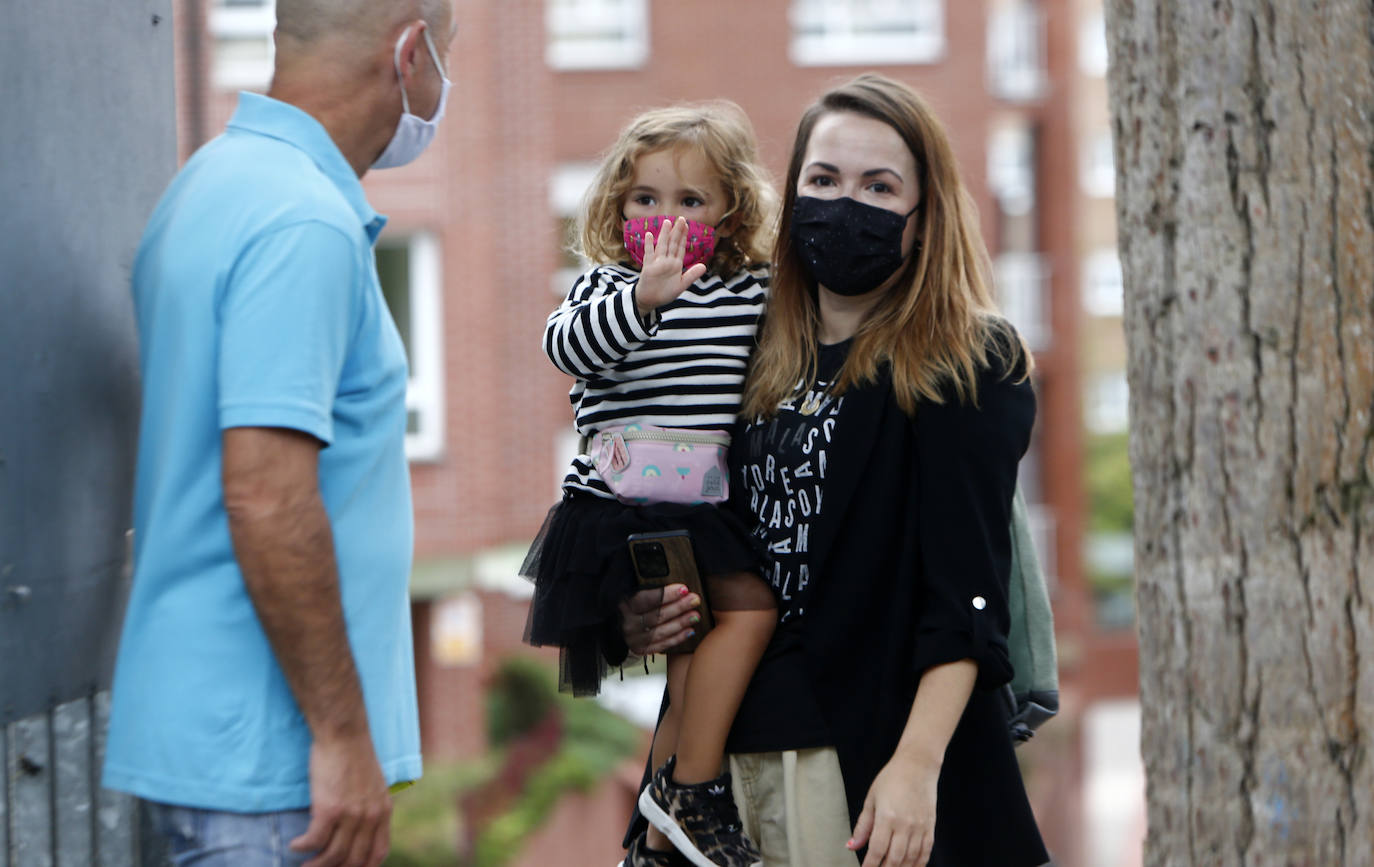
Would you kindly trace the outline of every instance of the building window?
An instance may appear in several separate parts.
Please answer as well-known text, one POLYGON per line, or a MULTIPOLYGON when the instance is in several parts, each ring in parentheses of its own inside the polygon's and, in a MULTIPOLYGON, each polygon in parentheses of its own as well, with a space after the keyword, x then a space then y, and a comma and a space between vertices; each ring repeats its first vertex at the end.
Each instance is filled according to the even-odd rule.
POLYGON ((988 43, 987 51, 989 84, 993 94, 1001 99, 1019 101, 1036 99, 1044 94, 1048 83, 1045 59, 1045 17, 1037 4, 1028 0, 1011 0, 996 7, 989 18, 988 43))
POLYGON ((944 49, 944 0, 792 0, 790 16, 792 31, 790 57, 797 65, 866 65, 928 63, 941 59, 944 49))
POLYGON ((1092 433, 1099 434, 1118 433, 1127 430, 1129 422, 1129 387, 1124 371, 1116 371, 1096 376, 1091 383, 1087 403, 1087 426, 1092 433))
POLYGON ((1033 210, 1035 203, 1035 139, 1029 127, 1021 125, 998 128, 990 138, 988 148, 988 184, 1003 213, 1009 216, 1024 216, 1033 210))
POLYGON ((546 62, 551 68, 561 70, 614 69, 638 68, 646 64, 649 53, 649 37, 648 0, 546 0, 546 62))
POLYGON ((441 457, 444 440, 444 401, 442 335, 442 282, 437 238, 427 233, 417 233, 409 236, 379 240, 375 250, 377 270, 383 293, 406 349, 410 372, 406 398, 407 420, 406 453, 413 460, 433 460, 441 457))
POLYGON ((587 264, 571 251, 577 215, 585 208, 584 198, 594 179, 598 165, 590 163, 566 163, 555 168, 549 181, 549 204, 551 213, 558 219, 558 244, 557 266, 552 274, 551 291, 560 299, 565 298, 577 277, 587 268, 587 264))
POLYGON ((1100 9, 1094 13, 1086 16, 1080 24, 1079 41, 1079 64, 1083 74, 1096 77, 1104 77, 1108 71, 1109 59, 1104 16, 1100 9))
POLYGON ((996 257, 995 268, 998 298, 1003 314, 1016 328, 1032 351, 1040 351, 1048 346, 1050 335, 1048 303, 1048 287, 1049 267, 1041 255, 1034 253, 1003 252, 996 257))
POLYGON ((213 0, 208 19, 208 30, 213 43, 212 79, 215 86, 224 89, 266 89, 272 78, 274 58, 275 0, 213 0))
POLYGON ((1087 142, 1083 158, 1081 181, 1085 193, 1090 196, 1101 198, 1113 198, 1115 194, 1115 168, 1113 138, 1110 129, 1102 129, 1087 142))
POLYGON ((1121 317, 1123 313, 1124 284, 1122 268, 1116 249, 1104 248, 1093 253, 1084 261, 1083 274, 1083 290, 1084 308, 1090 315, 1100 317, 1121 317))

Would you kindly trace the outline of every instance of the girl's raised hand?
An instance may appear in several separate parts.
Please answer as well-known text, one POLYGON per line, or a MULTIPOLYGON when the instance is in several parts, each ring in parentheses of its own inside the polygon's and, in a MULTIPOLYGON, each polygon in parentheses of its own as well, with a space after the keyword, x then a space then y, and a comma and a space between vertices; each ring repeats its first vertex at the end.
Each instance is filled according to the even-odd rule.
POLYGON ((641 315, 647 317, 655 310, 679 297, 688 287, 705 273, 707 265, 699 263, 683 271, 688 235, 688 221, 680 216, 665 230, 661 228, 657 241, 651 233, 646 234, 644 260, 635 294, 636 304, 641 315))

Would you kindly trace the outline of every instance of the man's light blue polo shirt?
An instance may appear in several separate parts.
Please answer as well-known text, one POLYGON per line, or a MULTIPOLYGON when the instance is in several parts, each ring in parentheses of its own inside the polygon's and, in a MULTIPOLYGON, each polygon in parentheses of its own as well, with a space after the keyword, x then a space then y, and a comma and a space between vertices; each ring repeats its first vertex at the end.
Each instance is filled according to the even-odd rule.
POLYGON ((355 174, 321 124, 292 105, 245 92, 225 133, 198 151, 172 182, 149 221, 135 262, 133 288, 141 344, 143 403, 135 495, 135 559, 133 585, 116 665, 104 784, 151 800, 246 813, 308 806, 310 734, 252 607, 231 543, 221 484, 221 430, 244 426, 292 428, 320 439, 319 486, 332 525, 345 618, 378 756, 389 783, 419 778, 421 765, 408 591, 414 529, 405 453, 407 358, 376 278, 372 245, 386 220, 370 208, 355 174))

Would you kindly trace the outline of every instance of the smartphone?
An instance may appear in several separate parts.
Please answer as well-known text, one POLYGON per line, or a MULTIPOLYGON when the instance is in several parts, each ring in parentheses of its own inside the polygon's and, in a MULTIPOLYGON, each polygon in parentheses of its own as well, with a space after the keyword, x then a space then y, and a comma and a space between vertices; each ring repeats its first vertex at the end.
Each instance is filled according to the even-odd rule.
POLYGON ((682 530, 634 534, 628 536, 628 543, 638 582, 642 588, 662 587, 676 583, 681 583, 703 600, 699 610, 701 620, 695 627, 695 635, 666 652, 673 653, 691 652, 714 624, 693 552, 689 532, 682 530))

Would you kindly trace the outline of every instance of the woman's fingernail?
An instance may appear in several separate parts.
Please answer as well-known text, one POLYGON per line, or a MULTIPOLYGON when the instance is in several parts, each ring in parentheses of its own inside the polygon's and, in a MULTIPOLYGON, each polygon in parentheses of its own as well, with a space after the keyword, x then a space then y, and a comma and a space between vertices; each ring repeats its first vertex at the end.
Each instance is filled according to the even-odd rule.
POLYGON ((689 589, 685 586, 680 588, 679 592, 679 596, 685 596, 689 594, 689 589))
POLYGON ((689 622, 694 625, 700 623, 700 616, 698 615, 694 614, 690 617, 689 622))
POLYGON ((689 638, 693 637, 696 633, 695 634, 695 630, 689 630, 686 634, 685 638, 689 638))
POLYGON ((690 601, 691 605, 695 606, 699 605, 701 601, 699 596, 693 595, 690 601))

